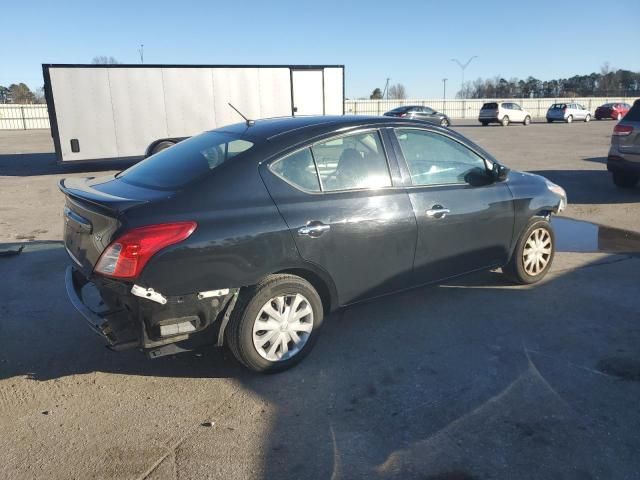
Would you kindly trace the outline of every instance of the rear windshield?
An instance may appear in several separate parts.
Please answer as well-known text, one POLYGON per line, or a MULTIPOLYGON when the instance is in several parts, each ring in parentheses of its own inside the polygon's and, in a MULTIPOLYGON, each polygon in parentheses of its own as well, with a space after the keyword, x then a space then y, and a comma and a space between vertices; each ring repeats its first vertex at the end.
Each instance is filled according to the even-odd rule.
POLYGON ((555 110, 560 109, 562 109, 566 107, 566 104, 553 104, 550 108, 555 110))
POLYGON ((211 171, 223 163, 250 149, 254 144, 235 135, 216 131, 203 133, 183 141, 167 149, 161 151, 120 173, 117 178, 134 185, 155 189, 169 190, 179 188, 211 171))
POLYGON ((498 109, 498 104, 494 102, 495 103, 487 103, 483 104, 482 109, 482 110, 493 109, 498 109))
POLYGON ((626 115, 624 117, 624 121, 640 122, 640 100, 636 100, 633 105, 626 115))

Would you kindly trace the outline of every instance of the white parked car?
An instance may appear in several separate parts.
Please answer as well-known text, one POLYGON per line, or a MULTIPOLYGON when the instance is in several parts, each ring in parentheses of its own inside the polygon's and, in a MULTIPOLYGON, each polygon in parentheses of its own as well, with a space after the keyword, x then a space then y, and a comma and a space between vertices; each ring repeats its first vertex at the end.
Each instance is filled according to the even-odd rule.
POLYGON ((547 112, 546 117, 548 123, 555 121, 562 121, 568 123, 570 123, 575 120, 581 120, 588 123, 592 117, 592 113, 587 109, 581 105, 576 103, 557 103, 552 105, 551 105, 547 112))
POLYGON ((531 113, 521 108, 519 104, 511 102, 488 102, 483 105, 480 111, 479 118, 480 123, 484 126, 488 125, 490 123, 499 123, 503 126, 507 126, 511 123, 521 123, 525 125, 529 125, 531 121, 531 113))

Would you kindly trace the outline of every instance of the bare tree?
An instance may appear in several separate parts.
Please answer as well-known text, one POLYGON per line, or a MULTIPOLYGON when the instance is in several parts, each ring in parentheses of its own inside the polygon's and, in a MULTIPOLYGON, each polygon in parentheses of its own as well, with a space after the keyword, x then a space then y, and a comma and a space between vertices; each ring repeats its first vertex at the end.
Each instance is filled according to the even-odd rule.
POLYGON ((96 56, 92 59, 91 64, 118 64, 121 62, 119 62, 112 56, 106 56, 102 55, 104 56, 96 56))
POLYGON ((407 98, 405 86, 399 83, 390 87, 389 86, 388 97, 394 99, 405 99, 407 98))

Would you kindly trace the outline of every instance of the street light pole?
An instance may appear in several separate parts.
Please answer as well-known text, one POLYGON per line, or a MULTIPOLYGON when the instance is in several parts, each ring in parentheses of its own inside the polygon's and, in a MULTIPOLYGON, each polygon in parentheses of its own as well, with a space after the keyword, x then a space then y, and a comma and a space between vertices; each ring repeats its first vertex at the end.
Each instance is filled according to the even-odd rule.
POLYGON ((446 99, 446 83, 448 79, 447 78, 443 78, 442 80, 443 84, 443 99, 447 100, 446 99))
POLYGON ((461 69, 461 93, 464 97, 464 80, 465 70, 474 58, 479 58, 475 55, 474 55, 465 63, 464 64, 457 59, 451 59, 451 61, 457 64, 461 69))
POLYGON ((145 45, 141 44, 139 49, 140 61, 142 65, 144 62, 144 46, 145 45))

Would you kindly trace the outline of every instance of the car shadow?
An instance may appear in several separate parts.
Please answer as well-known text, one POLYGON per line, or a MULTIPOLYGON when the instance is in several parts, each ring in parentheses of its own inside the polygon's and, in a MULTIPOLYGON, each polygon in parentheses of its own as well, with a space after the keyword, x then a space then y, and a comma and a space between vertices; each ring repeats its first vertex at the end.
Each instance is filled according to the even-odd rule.
POLYGON ((640 188, 624 189, 614 186, 611 175, 606 169, 601 170, 538 170, 530 171, 530 173, 541 175, 555 183, 561 186, 566 190, 569 204, 609 204, 630 203, 640 201, 640 188))
POLYGON ((22 177, 33 176, 106 171, 123 170, 136 163, 140 159, 132 160, 112 160, 63 163, 57 162, 55 153, 26 153, 24 154, 0 154, 0 176, 18 176, 22 177))
MULTIPOLYGON (((0 289, 7 300, 0 308, 0 379, 27 376, 38 383, 91 372, 164 378, 230 378, 259 401, 260 406, 247 405, 245 422, 261 421, 259 408, 268 403, 278 409, 260 440, 240 438, 240 445, 260 444, 261 478, 440 478, 444 479, 505 478, 571 478, 578 467, 584 478, 626 478, 638 470, 635 430, 617 428, 623 418, 637 422, 635 403, 628 395, 630 386, 596 370, 599 360, 634 354, 640 334, 632 313, 638 301, 630 298, 638 265, 620 265, 623 256, 606 256, 551 276, 548 280, 531 287, 513 287, 498 272, 482 272, 436 286, 424 287, 343 309, 328 317, 316 348, 302 364, 284 374, 264 376, 247 372, 224 350, 208 349, 149 361, 137 352, 116 353, 106 350, 69 303, 64 290, 63 269, 68 262, 63 246, 57 242, 32 242, 20 253, 0 259, 0 289), (603 284, 603 275, 615 275, 618 282, 603 284)), ((195 435, 182 441, 179 453, 167 460, 180 465, 189 464, 194 478, 207 476, 207 461, 226 448, 222 441, 195 435)), ((245 452, 234 452, 225 462, 241 462, 245 452)), ((185 391, 185 399, 199 394, 185 391)))

